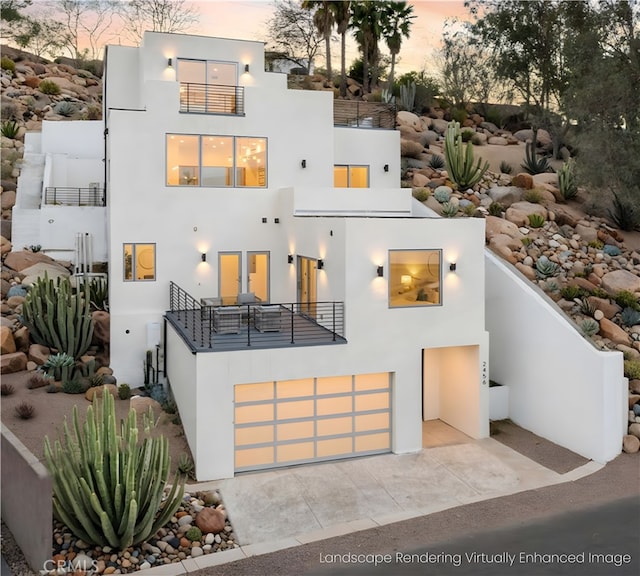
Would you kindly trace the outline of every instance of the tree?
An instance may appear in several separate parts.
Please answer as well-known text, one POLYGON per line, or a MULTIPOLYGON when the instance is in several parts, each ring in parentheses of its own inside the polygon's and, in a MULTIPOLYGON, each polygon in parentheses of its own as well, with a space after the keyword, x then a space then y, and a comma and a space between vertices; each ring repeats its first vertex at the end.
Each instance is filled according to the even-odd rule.
POLYGON ((31 0, 0 0, 0 33, 3 38, 15 39, 16 35, 23 34, 28 24, 29 18, 24 14, 24 10, 31 5, 31 0))
POLYGON ((268 38, 273 44, 274 51, 281 53, 283 57, 295 63, 301 67, 310 70, 314 58, 318 53, 322 40, 317 36, 313 13, 306 9, 301 8, 294 0, 275 1, 273 17, 267 22, 268 38))
POLYGON ((414 18, 413 7, 405 2, 388 1, 383 3, 381 19, 382 23, 382 35, 385 40, 391 55, 391 65, 388 81, 389 87, 393 86, 396 58, 400 51, 403 38, 409 38, 410 29, 414 18))
POLYGON ((323 0, 303 0, 302 4, 302 8, 314 11, 314 22, 319 35, 324 39, 325 45, 326 68, 328 80, 331 82, 332 78, 331 52, 330 45, 332 32, 335 22, 335 10, 340 2, 323 0))
POLYGON ((381 31, 380 12, 378 9, 377 3, 372 0, 365 0, 351 2, 351 27, 362 54, 363 64, 363 90, 366 94, 371 91, 371 85, 377 85, 379 73, 378 68, 379 53, 378 42, 381 36, 381 31))
POLYGON ((62 24, 50 18, 44 17, 29 17, 20 33, 14 34, 14 40, 19 47, 32 53, 38 56, 42 56, 47 55, 54 58, 63 47, 61 40, 63 37, 63 29, 62 24))
POLYGON ((335 18, 337 30, 341 37, 341 68, 340 91, 340 96, 344 98, 346 95, 346 36, 350 23, 351 13, 349 0, 345 0, 338 3, 335 12, 335 18))
POLYGON ((199 13, 192 3, 185 0, 129 0, 120 4, 120 11, 123 19, 124 31, 128 38, 137 44, 141 42, 145 31, 176 33, 189 31, 190 27, 197 23, 199 19, 199 13))

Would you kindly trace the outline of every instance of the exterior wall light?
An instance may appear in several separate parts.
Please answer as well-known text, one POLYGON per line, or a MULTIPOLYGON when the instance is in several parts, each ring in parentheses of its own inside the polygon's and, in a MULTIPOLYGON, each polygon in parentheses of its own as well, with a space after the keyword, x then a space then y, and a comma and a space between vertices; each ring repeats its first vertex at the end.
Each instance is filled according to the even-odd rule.
POLYGON ((449 266, 449 270, 452 272, 455 272, 457 268, 457 266, 456 262, 451 262, 449 266))
POLYGON ((301 166, 303 169, 306 168, 306 159, 303 159, 301 162, 301 166))
POLYGON ((263 217, 261 221, 263 222, 261 223, 267 223, 267 218, 265 217, 263 217))
POLYGON ((321 270, 322 269, 324 268, 324 260, 322 259, 318 259, 317 262, 317 269, 321 270))
POLYGON ((383 277, 384 275, 384 269, 382 265, 378 266, 377 267, 377 276, 379 277, 383 277))
POLYGON ((294 260, 294 255, 292 254, 288 254, 287 260, 288 262, 288 264, 293 264, 294 260))
POLYGON ((244 67, 244 71, 245 73, 249 73, 250 68, 248 62, 244 67))
POLYGON ((389 164, 385 164, 383 168, 384 170, 384 172, 389 172, 389 164))
POLYGON ((201 260, 202 262, 206 262, 207 261, 207 257, 206 253, 203 252, 201 255, 201 260))
POLYGON ((167 62, 167 66, 170 68, 172 68, 172 58, 168 58, 167 62))

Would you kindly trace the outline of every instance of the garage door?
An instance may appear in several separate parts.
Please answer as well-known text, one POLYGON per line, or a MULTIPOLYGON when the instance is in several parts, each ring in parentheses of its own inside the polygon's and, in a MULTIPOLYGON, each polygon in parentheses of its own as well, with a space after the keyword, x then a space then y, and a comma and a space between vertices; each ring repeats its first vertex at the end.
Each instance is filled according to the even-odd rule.
POLYGON ((243 471, 387 452, 391 449, 391 376, 388 372, 325 378, 315 378, 239 385, 235 385, 235 471, 243 471))

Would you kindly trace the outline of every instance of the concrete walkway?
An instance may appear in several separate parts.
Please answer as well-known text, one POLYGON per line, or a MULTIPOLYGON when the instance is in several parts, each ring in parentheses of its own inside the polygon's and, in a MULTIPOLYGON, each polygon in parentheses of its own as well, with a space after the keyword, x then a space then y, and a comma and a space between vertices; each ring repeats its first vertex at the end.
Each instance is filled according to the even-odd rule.
POLYGON ((459 444, 427 448, 415 454, 403 455, 392 454, 241 475, 235 478, 190 486, 189 491, 219 488, 240 544, 240 548, 184 561, 180 563, 154 569, 154 576, 178 575, 229 562, 425 515, 466 504, 578 479, 599 470, 602 466, 592 461, 564 475, 553 472, 492 439, 488 438, 459 444))

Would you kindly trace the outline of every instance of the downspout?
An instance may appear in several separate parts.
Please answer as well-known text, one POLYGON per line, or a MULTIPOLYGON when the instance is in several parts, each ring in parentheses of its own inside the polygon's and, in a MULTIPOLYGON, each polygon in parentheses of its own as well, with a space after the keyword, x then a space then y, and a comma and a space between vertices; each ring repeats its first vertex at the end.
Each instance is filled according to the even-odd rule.
POLYGON ((104 49, 103 72, 103 116, 104 130, 103 134, 104 142, 104 155, 103 159, 104 167, 104 205, 107 206, 108 177, 107 144, 108 127, 107 126, 107 113, 108 109, 107 102, 107 74, 108 68, 107 64, 108 56, 108 45, 106 45, 104 49))

